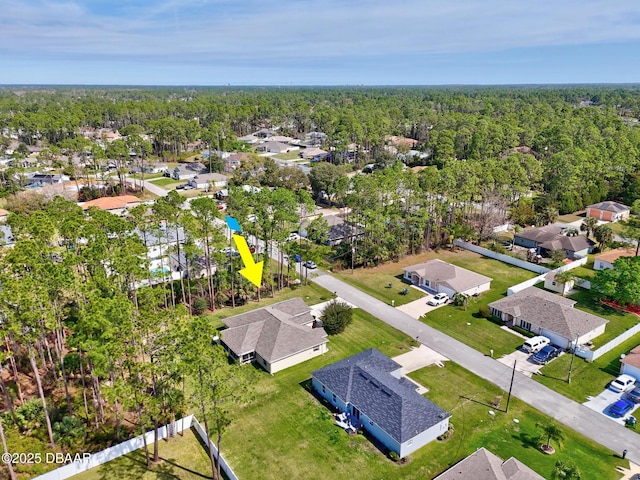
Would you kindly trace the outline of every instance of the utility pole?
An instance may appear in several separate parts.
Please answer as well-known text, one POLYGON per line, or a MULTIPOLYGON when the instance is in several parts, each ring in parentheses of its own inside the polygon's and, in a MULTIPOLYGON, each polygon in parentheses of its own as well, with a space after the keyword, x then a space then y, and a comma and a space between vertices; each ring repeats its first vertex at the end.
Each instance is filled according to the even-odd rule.
POLYGON ((353 276, 354 270, 354 261, 355 251, 355 247, 352 247, 351 251, 352 255, 351 262, 351 273, 353 276))
POLYGON ((509 389, 505 413, 508 412, 510 401, 512 390, 514 380, 516 365, 517 361, 514 361, 511 380, 509 389))
POLYGON ((578 343, 578 339, 577 337, 573 346, 572 358, 571 359, 568 374, 567 383, 570 384, 571 380, 572 368, 578 343))

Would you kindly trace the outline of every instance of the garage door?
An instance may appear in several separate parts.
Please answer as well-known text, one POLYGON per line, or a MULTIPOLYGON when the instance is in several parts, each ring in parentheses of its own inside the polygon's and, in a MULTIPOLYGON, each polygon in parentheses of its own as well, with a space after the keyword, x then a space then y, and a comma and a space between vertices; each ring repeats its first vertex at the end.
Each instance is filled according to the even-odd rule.
POLYGON ((551 343, 562 348, 567 348, 569 343, 567 339, 560 335, 550 331, 543 329, 540 334, 550 339, 551 343))

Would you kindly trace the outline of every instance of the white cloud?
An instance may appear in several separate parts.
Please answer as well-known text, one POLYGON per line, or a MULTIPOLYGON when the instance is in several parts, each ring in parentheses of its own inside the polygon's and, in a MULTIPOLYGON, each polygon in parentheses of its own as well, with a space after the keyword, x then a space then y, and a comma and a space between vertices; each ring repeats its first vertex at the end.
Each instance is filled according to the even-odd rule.
POLYGON ((460 0, 454 3, 435 0, 399 0, 395 2, 374 0, 281 0, 248 1, 166 0, 161 3, 148 0, 129 2, 125 5, 107 1, 5 0, 0 17, 0 51, 5 55, 62 56, 66 58, 124 58, 174 61, 231 62, 269 64, 338 60, 347 58, 493 51, 512 48, 630 41, 640 39, 640 7, 636 1, 567 0, 557 1, 460 0))

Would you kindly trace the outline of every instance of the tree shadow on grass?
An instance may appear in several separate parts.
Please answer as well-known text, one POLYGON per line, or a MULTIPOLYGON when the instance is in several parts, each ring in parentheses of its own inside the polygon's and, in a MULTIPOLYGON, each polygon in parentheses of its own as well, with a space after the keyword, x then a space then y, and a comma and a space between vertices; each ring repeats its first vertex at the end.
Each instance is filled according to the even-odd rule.
POLYGON ((184 477, 179 472, 188 472, 195 477, 199 477, 205 479, 213 478, 209 475, 206 475, 179 464, 176 459, 171 459, 160 457, 162 463, 158 464, 154 470, 157 473, 158 479, 166 480, 180 479, 184 477))
POLYGON ((541 441, 539 435, 532 435, 528 433, 524 432, 513 433, 512 438, 517 441, 520 441, 522 446, 526 449, 531 448, 538 449, 541 441))
POLYGON ((123 457, 121 457, 116 461, 111 461, 99 466, 100 480, 118 480, 126 478, 142 478, 147 470, 145 458, 144 450, 137 450, 123 457))

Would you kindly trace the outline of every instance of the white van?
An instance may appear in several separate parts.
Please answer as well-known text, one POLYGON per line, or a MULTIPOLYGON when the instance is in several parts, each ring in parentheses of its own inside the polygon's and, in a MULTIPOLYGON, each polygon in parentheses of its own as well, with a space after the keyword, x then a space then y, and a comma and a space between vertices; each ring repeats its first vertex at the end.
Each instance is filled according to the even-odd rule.
POLYGON ((550 344, 550 340, 543 336, 535 336, 525 341, 522 347, 525 352, 530 353, 536 353, 544 347, 550 344))

